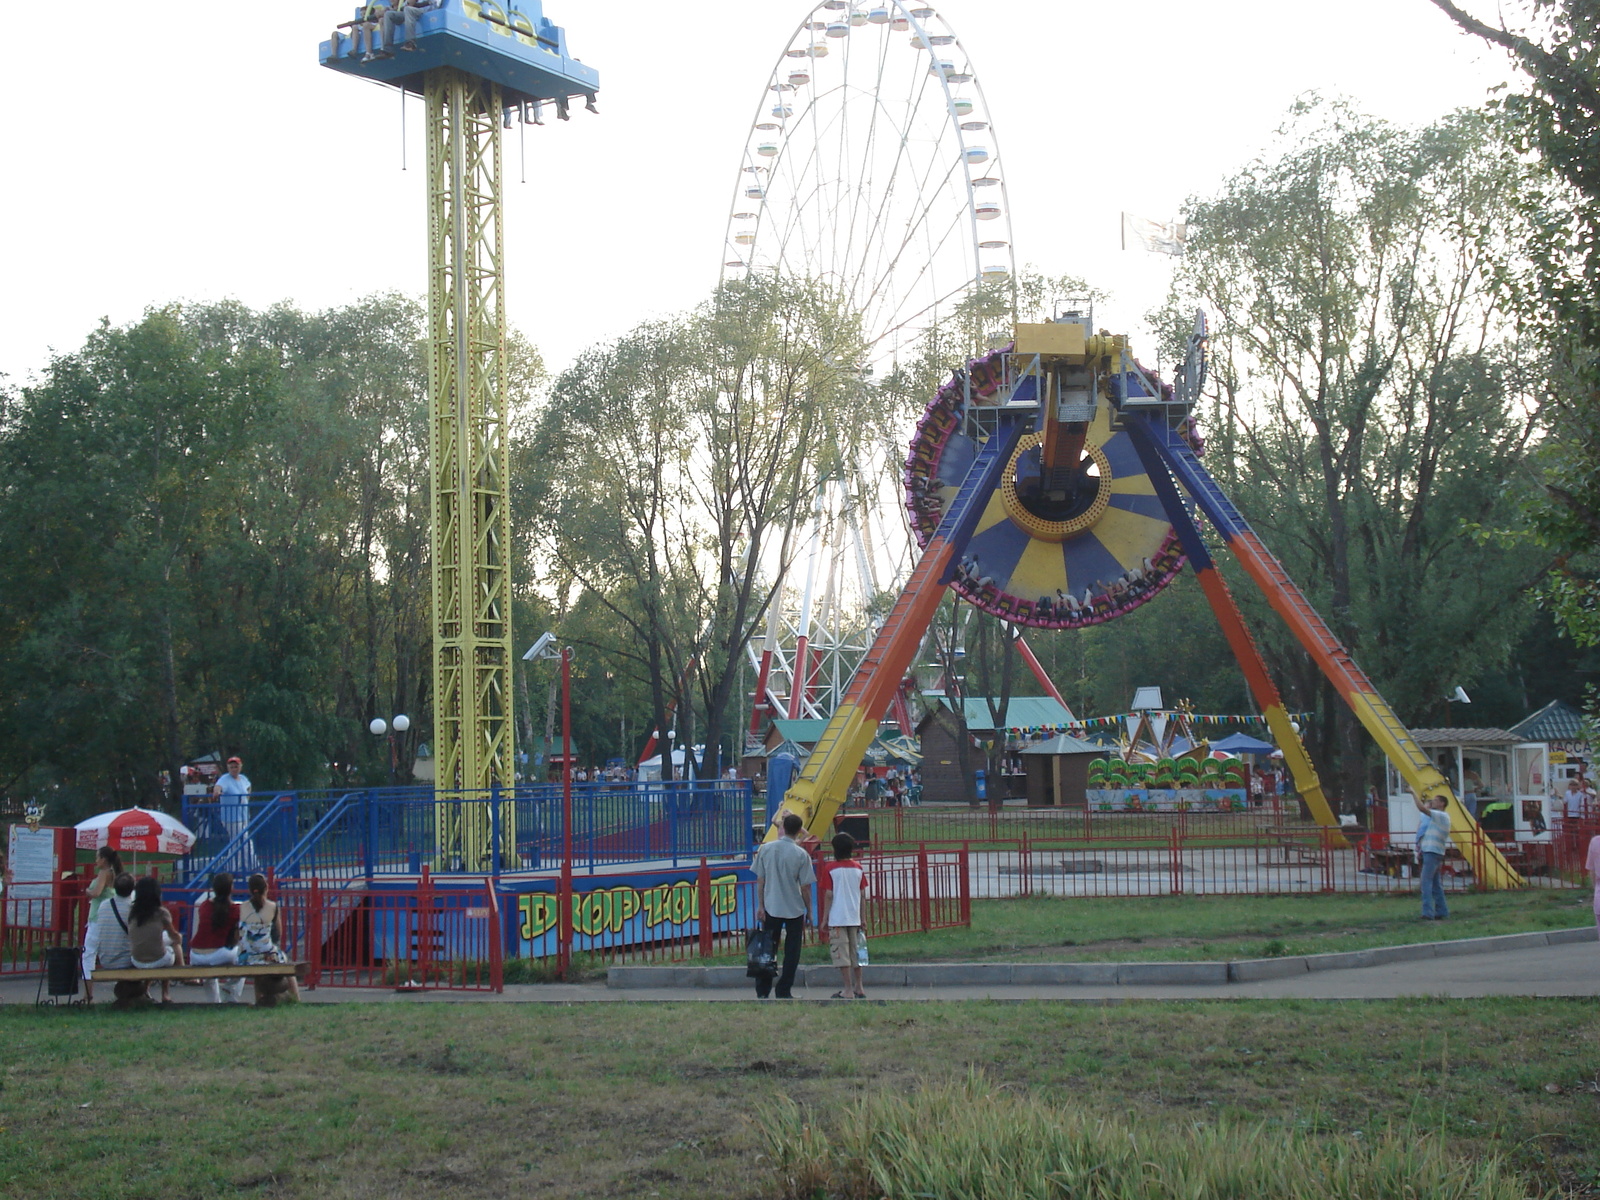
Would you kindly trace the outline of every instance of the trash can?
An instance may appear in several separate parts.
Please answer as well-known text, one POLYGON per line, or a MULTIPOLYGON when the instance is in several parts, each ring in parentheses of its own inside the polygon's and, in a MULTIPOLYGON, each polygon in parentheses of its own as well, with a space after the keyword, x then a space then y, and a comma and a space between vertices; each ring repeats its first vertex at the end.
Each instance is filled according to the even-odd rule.
POLYGON ((45 983, 51 1003, 58 1003, 57 997, 73 997, 78 995, 82 953, 78 946, 49 947, 45 951, 45 983))

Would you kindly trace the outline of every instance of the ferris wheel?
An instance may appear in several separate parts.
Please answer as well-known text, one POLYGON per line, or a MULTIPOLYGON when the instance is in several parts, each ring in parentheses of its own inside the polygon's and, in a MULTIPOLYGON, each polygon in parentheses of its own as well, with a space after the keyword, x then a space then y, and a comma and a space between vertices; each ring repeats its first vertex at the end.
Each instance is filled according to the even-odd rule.
POLYGON ((869 4, 823 0, 801 21, 772 71, 749 131, 727 227, 722 277, 726 282, 761 270, 821 282, 860 315, 867 338, 867 367, 877 372, 983 288, 1015 305, 1015 270, 1002 158, 993 122, 971 58, 951 25, 934 8, 891 0, 869 4))
MULTIPOLYGON (((864 336, 863 378, 883 377, 930 332, 977 301, 1011 319, 1016 307, 1015 269, 1002 158, 991 115, 971 58, 950 23, 932 7, 889 1, 822 0, 798 24, 765 84, 743 151, 727 225, 721 277, 729 283, 763 272, 820 284, 860 320, 864 336)), ((882 517, 897 510, 893 481, 905 448, 873 446, 818 495, 817 511, 805 518, 803 572, 777 587, 766 635, 747 651, 757 676, 750 732, 754 739, 764 716, 827 717, 871 642, 877 623, 867 610, 882 588, 894 589, 910 570, 913 550, 910 526, 885 527, 882 517)))

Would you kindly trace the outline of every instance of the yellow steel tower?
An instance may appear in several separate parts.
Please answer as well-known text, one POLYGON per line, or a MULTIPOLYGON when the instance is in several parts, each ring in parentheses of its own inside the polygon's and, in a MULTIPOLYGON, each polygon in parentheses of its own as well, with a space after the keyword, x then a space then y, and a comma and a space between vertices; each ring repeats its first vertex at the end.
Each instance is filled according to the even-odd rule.
MULTIPOLYGON (((429 298, 430 492, 432 511, 433 700, 436 787, 461 801, 437 806, 436 855, 469 870, 491 866, 494 820, 488 793, 514 781, 506 332, 503 241, 502 130, 518 120, 539 125, 548 106, 565 121, 570 97, 585 96, 592 110, 599 74, 567 55, 564 31, 544 18, 539 0, 391 0, 387 12, 363 6, 319 48, 323 65, 422 95, 426 107, 429 298)), ((500 844, 515 844, 509 803, 500 814, 500 844)))

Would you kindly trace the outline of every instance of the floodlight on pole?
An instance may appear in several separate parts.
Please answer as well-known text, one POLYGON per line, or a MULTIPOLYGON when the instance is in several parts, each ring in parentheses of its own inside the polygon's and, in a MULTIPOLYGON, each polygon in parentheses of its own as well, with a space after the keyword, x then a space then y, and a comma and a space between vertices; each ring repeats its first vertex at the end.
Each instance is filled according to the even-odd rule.
POLYGON ((546 632, 522 655, 523 661, 530 662, 543 659, 556 660, 561 658, 561 652, 554 647, 555 635, 550 632, 546 632))

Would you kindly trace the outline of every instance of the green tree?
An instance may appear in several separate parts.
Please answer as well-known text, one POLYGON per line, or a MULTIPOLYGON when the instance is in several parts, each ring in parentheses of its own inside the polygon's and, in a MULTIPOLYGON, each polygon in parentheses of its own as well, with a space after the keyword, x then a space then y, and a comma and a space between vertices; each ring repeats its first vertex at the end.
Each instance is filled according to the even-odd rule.
MULTIPOLYGON (((1217 371, 1209 459, 1248 517, 1400 713, 1413 720, 1441 715, 1445 694, 1503 666, 1530 613, 1521 596, 1539 578, 1539 557, 1523 549, 1480 545, 1465 528, 1509 519, 1508 493, 1539 430, 1542 354, 1519 330, 1510 294, 1523 235, 1525 172, 1489 117, 1463 112, 1425 129, 1408 130, 1363 117, 1344 104, 1314 100, 1298 105, 1284 134, 1291 149, 1236 173, 1216 196, 1191 202, 1188 215, 1195 236, 1177 275, 1165 327, 1184 330, 1195 306, 1212 312, 1217 371)), ((1292 707, 1316 708, 1324 717, 1310 739, 1327 775, 1346 796, 1364 793, 1367 757, 1359 723, 1248 588, 1235 582, 1292 707)))
POLYGON ((648 691, 652 728, 688 731, 707 748, 701 772, 712 772, 736 722, 744 648, 772 600, 772 581, 786 569, 796 547, 790 532, 821 484, 851 462, 874 415, 872 393, 862 380, 860 328, 825 288, 759 277, 723 288, 714 299, 683 318, 642 327, 620 340, 586 354, 555 382, 551 402, 517 456, 532 474, 528 493, 536 551, 594 603, 606 609, 628 637, 614 652, 648 691))
POLYGON ((1481 21, 1450 0, 1431 0, 1462 29, 1508 51, 1531 85, 1528 92, 1506 96, 1501 103, 1525 149, 1537 152, 1558 183, 1548 191, 1529 198, 1529 251, 1537 267, 1537 286, 1526 290, 1523 312, 1548 343, 1555 359, 1551 430, 1537 457, 1540 488, 1525 507, 1537 539, 1556 556, 1543 596, 1574 639, 1586 646, 1600 645, 1600 389, 1600 4, 1593 0, 1527 0, 1521 28, 1481 21))
MULTIPOLYGON (((429 728, 430 645, 425 396, 421 308, 401 296, 380 296, 314 315, 283 305, 258 313, 234 303, 156 308, 126 327, 102 326, 77 352, 56 357, 39 383, 5 395, 0 425, 0 551, 11 566, 0 584, 0 780, 64 797, 69 808, 144 802, 175 799, 181 762, 208 749, 242 753, 258 787, 312 786, 388 776, 387 748, 364 732, 367 719, 406 711, 415 721, 401 748, 402 769, 429 728)), ((533 351, 518 340, 510 383, 524 409, 539 385, 542 369, 533 351)))

